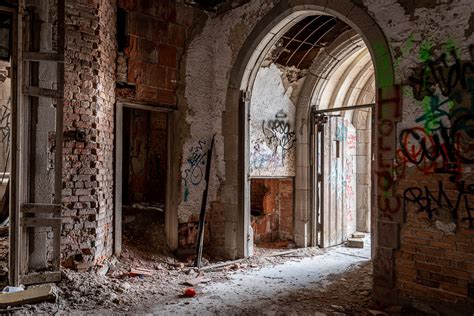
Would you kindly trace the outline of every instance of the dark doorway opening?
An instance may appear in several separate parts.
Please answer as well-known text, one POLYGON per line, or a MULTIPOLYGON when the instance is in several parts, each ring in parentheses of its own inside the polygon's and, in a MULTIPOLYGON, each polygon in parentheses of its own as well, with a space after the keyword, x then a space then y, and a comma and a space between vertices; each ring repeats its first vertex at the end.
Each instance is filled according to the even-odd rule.
POLYGON ((251 225, 253 232, 254 252, 257 256, 272 252, 276 249, 286 249, 295 247, 293 240, 293 229, 294 225, 293 206, 294 201, 293 194, 294 178, 257 178, 251 179, 251 225))
POLYGON ((125 245, 141 248, 153 251, 161 251, 166 249, 165 216, 166 185, 168 146, 167 142, 168 136, 168 119, 166 113, 123 107, 123 116, 122 185, 122 209, 123 241, 125 245))

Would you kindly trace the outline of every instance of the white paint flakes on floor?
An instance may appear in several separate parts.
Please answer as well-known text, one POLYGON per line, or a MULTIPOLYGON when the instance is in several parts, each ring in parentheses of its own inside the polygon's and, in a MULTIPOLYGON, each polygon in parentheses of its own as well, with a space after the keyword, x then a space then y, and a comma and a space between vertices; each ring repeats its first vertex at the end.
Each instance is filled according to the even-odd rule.
POLYGON ((272 315, 278 312, 278 305, 287 300, 289 293, 307 289, 309 291, 316 286, 321 287, 329 283, 328 276, 346 271, 350 266, 370 260, 370 248, 367 243, 371 242, 366 238, 366 246, 362 249, 347 248, 343 246, 333 247, 323 254, 315 257, 297 258, 279 265, 252 270, 229 272, 229 280, 198 287, 196 298, 177 298, 163 305, 155 306, 149 313, 164 315, 206 315, 253 314, 256 310, 263 314, 272 315))

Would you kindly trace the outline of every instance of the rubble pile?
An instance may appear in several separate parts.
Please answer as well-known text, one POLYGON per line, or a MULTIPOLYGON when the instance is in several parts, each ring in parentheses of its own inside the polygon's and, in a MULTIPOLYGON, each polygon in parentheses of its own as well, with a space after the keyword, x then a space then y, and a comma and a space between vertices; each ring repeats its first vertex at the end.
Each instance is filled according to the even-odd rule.
MULTIPOLYGON (((125 248, 121 258, 113 258, 92 271, 86 272, 77 272, 63 269, 62 281, 56 286, 57 299, 55 303, 47 302, 34 305, 23 305, 17 313, 24 314, 48 313, 47 314, 76 312, 83 313, 103 314, 118 312, 146 312, 154 308, 171 304, 185 307, 189 300, 199 299, 202 294, 202 286, 228 282, 234 274, 239 275, 250 269, 259 269, 265 267, 274 267, 278 270, 279 265, 292 261, 298 262, 306 258, 324 254, 322 250, 315 248, 297 249, 282 251, 277 255, 269 252, 266 256, 256 257, 228 262, 212 262, 200 269, 194 268, 191 258, 181 262, 174 257, 157 254, 143 253, 134 249, 125 248)), ((369 309, 382 309, 375 305, 371 297, 372 263, 365 262, 355 265, 343 273, 331 275, 310 291, 305 288, 290 291, 284 296, 274 297, 271 302, 272 306, 277 306, 282 313, 298 311, 311 313, 317 311, 329 315, 349 315, 366 314, 369 309)), ((260 310, 253 310, 250 305, 247 310, 260 315, 260 310)), ((226 297, 222 297, 224 305, 226 297)))

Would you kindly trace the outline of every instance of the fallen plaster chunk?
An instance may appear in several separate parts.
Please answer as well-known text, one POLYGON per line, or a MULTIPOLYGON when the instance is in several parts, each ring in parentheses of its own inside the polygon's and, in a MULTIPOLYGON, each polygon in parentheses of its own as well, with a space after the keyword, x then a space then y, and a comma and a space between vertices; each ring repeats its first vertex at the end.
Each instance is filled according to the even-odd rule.
POLYGON ((194 287, 198 285, 199 284, 203 283, 207 283, 211 281, 211 279, 202 277, 197 277, 197 278, 186 280, 184 283, 184 285, 192 286, 194 287))
POLYGON ((364 248, 364 241, 362 239, 358 238, 348 238, 347 243, 346 242, 347 247, 356 248, 364 248))
POLYGON ((0 307, 12 306, 17 305, 28 304, 32 304, 47 301, 56 301, 56 295, 51 285, 44 285, 27 289, 23 291, 16 292, 10 293, 4 293, 0 294, 0 307))

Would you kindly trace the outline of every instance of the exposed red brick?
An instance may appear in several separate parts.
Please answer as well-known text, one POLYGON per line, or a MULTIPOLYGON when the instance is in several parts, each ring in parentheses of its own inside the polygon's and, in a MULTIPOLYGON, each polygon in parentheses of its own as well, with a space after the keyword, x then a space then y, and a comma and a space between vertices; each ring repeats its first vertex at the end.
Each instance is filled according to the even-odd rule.
POLYGON ((148 31, 148 30, 151 25, 151 19, 149 16, 142 14, 134 12, 129 13, 129 26, 128 30, 130 35, 133 35, 139 37, 146 38, 148 31))
MULTIPOLYGON (((160 66, 156 64, 151 64, 146 70, 146 85, 156 87, 160 89, 169 89, 167 86, 167 80, 165 80, 167 75, 167 69, 164 67, 160 66)), ((175 89, 171 89, 169 90, 173 90, 175 89)))
POLYGON ((163 66, 174 68, 178 67, 177 66, 177 51, 176 47, 170 45, 164 44, 160 44, 158 50, 158 63, 163 66))
POLYGON ((66 265, 80 269, 86 269, 112 254, 113 240, 112 234, 113 210, 113 179, 114 171, 113 164, 115 84, 116 36, 116 1, 101 1, 93 6, 74 1, 67 0, 66 11, 66 41, 65 54, 72 57, 65 60, 65 99, 64 127, 65 131, 81 128, 85 131, 86 141, 69 140, 65 142, 63 175, 64 195, 62 201, 64 206, 61 249, 62 247, 62 260, 66 265))
POLYGON ((186 40, 186 31, 184 27, 176 24, 171 24, 170 26, 169 35, 169 44, 179 47, 184 48, 186 40))

